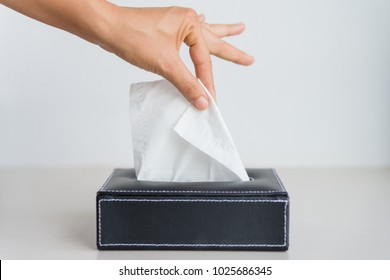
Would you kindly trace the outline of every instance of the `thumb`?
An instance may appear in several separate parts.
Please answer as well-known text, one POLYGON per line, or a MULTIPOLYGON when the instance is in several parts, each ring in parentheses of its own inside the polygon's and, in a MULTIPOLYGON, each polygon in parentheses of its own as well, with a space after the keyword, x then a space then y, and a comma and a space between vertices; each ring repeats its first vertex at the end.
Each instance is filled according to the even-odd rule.
POLYGON ((203 110, 209 107, 209 99, 207 95, 201 85, 197 79, 187 68, 180 58, 179 56, 171 68, 169 73, 164 73, 164 77, 173 84, 192 105, 199 110, 203 110))

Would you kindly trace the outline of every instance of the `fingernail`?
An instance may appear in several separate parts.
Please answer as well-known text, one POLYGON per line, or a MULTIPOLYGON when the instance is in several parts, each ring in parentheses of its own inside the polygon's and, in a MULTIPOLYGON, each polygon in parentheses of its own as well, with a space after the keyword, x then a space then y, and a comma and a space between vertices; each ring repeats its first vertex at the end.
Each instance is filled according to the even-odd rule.
POLYGON ((204 96, 202 96, 200 97, 194 101, 193 100, 193 105, 199 110, 203 110, 207 108, 209 104, 207 100, 204 96))

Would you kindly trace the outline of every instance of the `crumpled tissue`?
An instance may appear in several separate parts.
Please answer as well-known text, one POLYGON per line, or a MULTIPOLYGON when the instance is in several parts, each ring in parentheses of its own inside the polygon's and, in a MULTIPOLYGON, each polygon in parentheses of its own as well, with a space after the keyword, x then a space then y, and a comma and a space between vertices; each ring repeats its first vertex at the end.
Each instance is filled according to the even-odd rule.
POLYGON ((130 114, 133 144, 134 164, 137 180, 148 181, 192 182, 221 181, 250 181, 232 138, 217 106, 208 90, 202 85, 210 100, 210 105, 208 109, 201 111, 194 108, 167 79, 157 81, 132 84, 130 91, 130 114))

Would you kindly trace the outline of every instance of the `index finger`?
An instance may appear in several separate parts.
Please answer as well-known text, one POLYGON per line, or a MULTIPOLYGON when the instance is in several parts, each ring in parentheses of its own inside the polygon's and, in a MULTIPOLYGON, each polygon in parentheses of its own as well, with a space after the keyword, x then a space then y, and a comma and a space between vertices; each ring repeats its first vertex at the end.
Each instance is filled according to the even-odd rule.
POLYGON ((190 56, 195 68, 196 75, 202 82, 210 92, 216 101, 216 96, 214 84, 212 68, 212 64, 210 54, 202 32, 198 25, 187 37, 185 41, 190 47, 190 56))

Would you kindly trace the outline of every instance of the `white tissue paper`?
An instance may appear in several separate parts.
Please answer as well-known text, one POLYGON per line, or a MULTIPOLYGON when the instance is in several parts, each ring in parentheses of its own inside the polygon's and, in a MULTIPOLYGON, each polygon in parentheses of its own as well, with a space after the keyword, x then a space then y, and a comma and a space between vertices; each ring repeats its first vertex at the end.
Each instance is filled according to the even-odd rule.
POLYGON ((132 130, 135 172, 138 180, 153 181, 189 182, 198 181, 250 181, 230 134, 225 124, 218 108, 211 95, 202 84, 211 101, 208 109, 199 111, 190 104, 171 83, 165 80, 132 84, 130 92, 130 114, 132 130))

